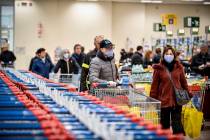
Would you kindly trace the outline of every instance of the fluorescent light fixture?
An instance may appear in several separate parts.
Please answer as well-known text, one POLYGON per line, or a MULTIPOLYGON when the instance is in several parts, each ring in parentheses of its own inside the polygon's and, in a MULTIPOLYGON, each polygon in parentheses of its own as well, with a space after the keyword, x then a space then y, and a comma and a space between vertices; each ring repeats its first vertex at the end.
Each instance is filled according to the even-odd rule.
POLYGON ((158 0, 141 0, 141 3, 162 3, 164 1, 158 0))
POLYGON ((203 2, 204 5, 210 5, 210 2, 203 2))
POLYGON ((205 0, 183 0, 181 1, 192 2, 201 2, 205 0))
POLYGON ((97 2, 99 0, 87 0, 90 2, 97 2))

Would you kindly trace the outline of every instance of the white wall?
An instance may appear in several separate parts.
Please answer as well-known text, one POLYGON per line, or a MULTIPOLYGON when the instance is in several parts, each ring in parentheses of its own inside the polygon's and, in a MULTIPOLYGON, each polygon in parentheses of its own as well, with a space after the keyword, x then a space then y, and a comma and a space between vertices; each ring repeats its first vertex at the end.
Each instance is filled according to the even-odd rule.
POLYGON ((176 27, 173 27, 174 33, 179 28, 183 28, 183 17, 188 16, 200 16, 201 26, 200 34, 204 35, 204 26, 210 25, 210 6, 184 5, 155 5, 135 3, 101 2, 80 2, 65 0, 35 0, 32 7, 26 7, 16 6, 20 2, 16 0, 15 15, 15 47, 26 47, 26 54, 17 54, 17 63, 16 61, 17 68, 26 69, 32 56, 33 56, 36 49, 40 47, 45 47, 52 57, 55 47, 60 46, 63 48, 72 48, 75 43, 82 43, 86 48, 86 52, 93 48, 93 39, 95 35, 103 34, 107 38, 112 39, 114 44, 116 44, 115 52, 118 60, 119 56, 119 52, 121 48, 126 48, 126 39, 128 36, 132 43, 131 47, 136 47, 136 45, 145 43, 150 43, 152 37, 158 38, 161 37, 165 37, 165 33, 159 33, 153 32, 153 23, 157 22, 161 22, 161 14, 168 13, 176 14, 178 18, 178 23, 176 27), (37 27, 39 23, 43 23, 43 35, 41 39, 37 36, 37 27))
POLYGON ((145 5, 140 4, 126 3, 113 3, 113 12, 112 17, 113 15, 112 22, 112 29, 113 41, 116 45, 116 49, 115 51, 118 58, 119 58, 119 53, 121 48, 129 49, 127 48, 129 47, 133 47, 135 48, 138 44, 142 44, 142 38, 144 37, 145 17, 145 5), (131 42, 130 46, 127 46, 126 39, 129 38, 131 42))
POLYGON ((16 1, 15 14, 15 47, 25 47, 26 54, 17 54, 17 58, 16 67, 19 69, 25 69, 28 67, 31 57, 33 57, 36 49, 42 47, 46 48, 50 55, 53 56, 54 50, 57 46, 61 46, 63 48, 69 48, 72 52, 73 48, 73 44, 80 43, 85 46, 86 52, 93 48, 93 38, 97 35, 101 34, 107 37, 107 38, 111 38, 112 22, 112 4, 109 2, 104 3, 104 2, 97 3, 85 2, 75 2, 67 0, 37 0, 33 2, 33 7, 25 7, 17 6, 20 1, 16 1), (37 32, 39 23, 43 23, 43 33, 42 38, 38 38, 37 32))

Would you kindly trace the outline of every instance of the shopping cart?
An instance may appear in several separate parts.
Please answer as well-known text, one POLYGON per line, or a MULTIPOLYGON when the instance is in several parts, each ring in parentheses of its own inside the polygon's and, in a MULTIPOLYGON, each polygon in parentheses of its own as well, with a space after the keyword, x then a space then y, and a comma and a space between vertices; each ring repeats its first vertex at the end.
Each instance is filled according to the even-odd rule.
POLYGON ((153 122, 155 124, 159 124, 160 122, 160 112, 161 102, 157 100, 147 96, 142 93, 131 88, 111 87, 107 86, 106 83, 101 83, 103 84, 93 85, 92 86, 91 92, 97 97, 106 103, 112 104, 117 106, 124 110, 125 110, 133 114, 135 114, 139 117, 143 117, 145 120, 153 122))
POLYGON ((59 74, 51 73, 50 72, 49 79, 56 82, 58 82, 68 84, 77 88, 78 90, 80 87, 80 74, 63 74, 57 73, 59 74))

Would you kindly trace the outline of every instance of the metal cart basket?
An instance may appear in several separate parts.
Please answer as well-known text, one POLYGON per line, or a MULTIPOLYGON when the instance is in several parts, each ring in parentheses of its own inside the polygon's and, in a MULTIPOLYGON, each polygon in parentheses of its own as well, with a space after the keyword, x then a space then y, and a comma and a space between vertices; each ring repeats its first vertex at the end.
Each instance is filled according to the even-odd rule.
POLYGON ((69 84, 69 85, 74 86, 79 89, 80 85, 80 74, 63 74, 57 73, 59 74, 51 73, 50 72, 49 79, 54 81, 57 82, 69 84))
POLYGON ((91 90, 94 94, 97 97, 102 100, 106 103, 108 103, 116 105, 123 109, 135 114, 139 117, 143 117, 144 119, 152 122, 155 124, 159 124, 160 122, 160 112, 161 102, 157 100, 147 96, 142 93, 140 93, 137 91, 133 89, 129 88, 95 88, 91 90))

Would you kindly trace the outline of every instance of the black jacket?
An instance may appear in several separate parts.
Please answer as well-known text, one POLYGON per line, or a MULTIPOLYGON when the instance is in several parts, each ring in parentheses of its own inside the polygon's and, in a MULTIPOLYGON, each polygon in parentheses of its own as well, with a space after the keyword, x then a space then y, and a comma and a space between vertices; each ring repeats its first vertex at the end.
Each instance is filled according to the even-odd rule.
POLYGON ((10 60, 12 63, 16 60, 16 58, 13 52, 8 50, 7 51, 3 51, 0 55, 0 61, 4 62, 5 64, 9 64, 10 60))
POLYGON ((61 74, 70 74, 74 72, 74 69, 75 67, 72 60, 70 58, 68 62, 68 64, 65 60, 61 59, 57 62, 57 63, 54 69, 54 73, 57 73, 60 68, 61 70, 61 74))
POLYGON ((143 64, 143 55, 141 53, 137 52, 135 52, 132 57, 131 60, 131 64, 134 65, 138 65, 143 64))
MULTIPOLYGON (((39 58, 40 57, 36 56, 32 58, 29 65, 29 71, 32 71, 32 66, 35 60, 39 58)), ((53 64, 49 56, 46 56, 46 59, 52 64, 53 64)))
POLYGON ((132 58, 132 57, 134 54, 135 53, 129 52, 127 54, 127 58, 132 58))
POLYGON ((156 54, 153 59, 153 63, 156 64, 160 63, 161 58, 161 54, 156 54))
POLYGON ((144 59, 143 67, 146 68, 149 66, 147 65, 151 65, 152 67, 153 62, 150 60, 144 59))
POLYGON ((121 52, 120 55, 121 53, 120 62, 121 63, 123 63, 125 59, 126 60, 128 56, 129 55, 125 52, 121 52))
POLYGON ((76 74, 80 73, 78 72, 81 71, 83 62, 85 57, 85 55, 81 53, 82 54, 78 55, 74 53, 73 55, 72 53, 72 60, 73 60, 75 64, 74 73, 76 74))
POLYGON ((210 55, 208 53, 204 54, 199 53, 199 54, 196 55, 192 57, 191 69, 196 73, 201 74, 202 76, 206 75, 204 76, 210 76, 210 71, 209 73, 210 68, 209 67, 204 69, 205 70, 199 70, 199 69, 198 67, 203 64, 206 65, 207 62, 210 62, 210 55))
POLYGON ((89 70, 89 67, 91 59, 94 59, 92 58, 96 57, 97 51, 97 49, 95 49, 86 54, 85 59, 84 57, 84 61, 82 65, 82 70, 80 84, 80 91, 86 91, 88 89, 87 86, 87 82, 89 70))

